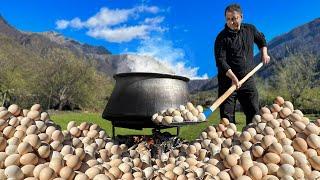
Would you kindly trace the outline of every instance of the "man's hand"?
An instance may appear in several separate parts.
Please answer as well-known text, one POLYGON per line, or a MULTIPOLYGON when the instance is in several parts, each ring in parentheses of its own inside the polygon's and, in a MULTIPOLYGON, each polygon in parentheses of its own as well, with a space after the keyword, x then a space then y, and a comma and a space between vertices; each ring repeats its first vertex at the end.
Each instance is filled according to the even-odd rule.
POLYGON ((226 76, 230 78, 232 81, 232 85, 235 85, 238 90, 241 86, 241 84, 240 84, 238 79, 231 69, 229 69, 226 74, 226 76))
POLYGON ((241 86, 241 85, 237 77, 233 77, 235 78, 232 78, 232 85, 235 85, 238 90, 241 86))
POLYGON ((270 56, 266 54, 267 55, 263 55, 262 54, 261 59, 264 64, 268 64, 270 61, 270 56))
POLYGON ((260 50, 261 56, 261 60, 264 64, 268 64, 270 61, 270 56, 269 56, 267 51, 267 47, 262 47, 260 50))

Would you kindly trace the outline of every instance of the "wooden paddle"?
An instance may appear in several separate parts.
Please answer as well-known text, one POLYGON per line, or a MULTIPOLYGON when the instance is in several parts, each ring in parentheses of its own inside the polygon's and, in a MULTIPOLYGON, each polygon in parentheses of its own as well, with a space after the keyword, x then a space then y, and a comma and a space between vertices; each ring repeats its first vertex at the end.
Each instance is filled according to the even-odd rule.
MULTIPOLYGON (((236 90, 236 85, 232 85, 228 90, 213 103, 211 107, 205 110, 204 113, 207 119, 224 101, 236 90)), ((263 63, 261 62, 242 79, 239 82, 241 85, 246 81, 254 74, 263 66, 263 63)))

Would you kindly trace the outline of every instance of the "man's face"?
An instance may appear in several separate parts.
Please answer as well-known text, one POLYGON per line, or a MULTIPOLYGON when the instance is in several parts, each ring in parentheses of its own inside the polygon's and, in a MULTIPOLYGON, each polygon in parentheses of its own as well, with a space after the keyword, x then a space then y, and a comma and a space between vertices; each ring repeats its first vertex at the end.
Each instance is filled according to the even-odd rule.
POLYGON ((240 12, 234 11, 233 12, 227 11, 225 16, 226 18, 226 22, 228 27, 233 30, 240 30, 240 26, 242 21, 242 14, 238 13, 240 12))

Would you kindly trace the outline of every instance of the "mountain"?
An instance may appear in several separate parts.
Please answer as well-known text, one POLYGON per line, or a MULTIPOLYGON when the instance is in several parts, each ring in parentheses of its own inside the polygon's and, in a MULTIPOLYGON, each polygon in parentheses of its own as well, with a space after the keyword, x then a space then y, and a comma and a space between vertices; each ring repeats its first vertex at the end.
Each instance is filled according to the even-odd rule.
MULTIPOLYGON (((316 56, 320 56, 320 45, 319 47, 320 39, 320 18, 317 19, 297 27, 286 33, 282 35, 276 37, 271 40, 268 44, 269 53, 272 59, 271 63, 258 73, 259 76, 263 78, 268 78, 274 71, 277 66, 277 64, 282 63, 283 59, 291 53, 300 53, 304 54, 306 53, 310 53, 316 56)), ((255 60, 259 62, 259 54, 255 56, 255 60)))
MULTIPOLYGON (((297 27, 286 33, 278 36, 272 39, 268 44, 268 50, 271 57, 271 63, 261 69, 257 74, 260 77, 265 79, 270 77, 274 73, 275 69, 283 60, 286 57, 291 53, 310 53, 320 57, 320 45, 319 47, 320 39, 320 18, 317 19, 297 27)), ((217 82, 216 76, 208 80, 198 80, 194 81, 194 80, 189 83, 189 88, 192 93, 195 93, 201 91, 205 91, 214 89, 218 86, 212 82, 217 82)), ((255 55, 255 61, 258 62, 260 61, 260 54, 255 55)))
POLYGON ((58 33, 50 31, 51 32, 32 33, 34 32, 25 32, 18 30, 10 25, 1 15, 0 18, 0 34, 6 37, 11 39, 21 45, 14 48, 19 48, 33 53, 33 54, 41 57, 45 57, 53 48, 58 48, 70 51, 70 52, 78 57, 81 57, 85 59, 94 59, 97 65, 97 69, 111 76, 113 72, 112 70, 111 63, 107 61, 108 57, 111 53, 111 52, 102 46, 93 46, 86 44, 81 43, 69 38, 67 38, 58 33))
POLYGON ((141 71, 165 73, 172 73, 174 72, 160 62, 155 59, 151 57, 134 55, 134 54, 113 55, 109 50, 102 46, 93 46, 85 43, 81 43, 77 41, 70 38, 65 37, 58 33, 53 31, 45 32, 25 32, 18 30, 12 26, 0 15, 0 37, 1 35, 5 38, 9 38, 13 42, 20 45, 11 46, 14 48, 9 51, 15 52, 16 51, 24 51, 29 54, 27 59, 30 58, 36 59, 40 58, 44 58, 51 52, 53 48, 58 48, 62 49, 67 50, 71 53, 83 59, 90 60, 94 60, 96 64, 97 69, 102 72, 106 73, 107 76, 111 77, 116 73, 124 72, 141 71))

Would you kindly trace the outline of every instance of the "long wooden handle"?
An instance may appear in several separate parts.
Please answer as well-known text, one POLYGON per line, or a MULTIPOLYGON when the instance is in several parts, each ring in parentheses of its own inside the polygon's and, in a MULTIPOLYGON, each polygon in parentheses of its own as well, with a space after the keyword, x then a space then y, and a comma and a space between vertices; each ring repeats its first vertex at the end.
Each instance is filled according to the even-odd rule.
MULTIPOLYGON (((214 111, 229 97, 236 89, 236 85, 232 85, 225 93, 216 100, 210 108, 211 112, 211 113, 207 111, 206 116, 206 117, 214 111)), ((243 78, 238 82, 241 84, 242 84, 246 81, 254 74, 263 66, 263 63, 261 62, 243 78)))

